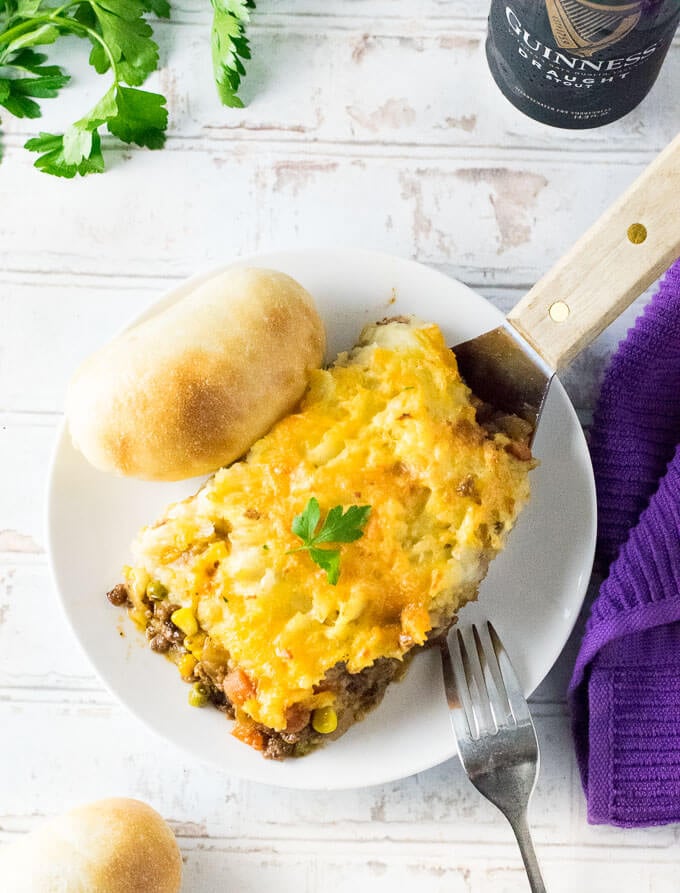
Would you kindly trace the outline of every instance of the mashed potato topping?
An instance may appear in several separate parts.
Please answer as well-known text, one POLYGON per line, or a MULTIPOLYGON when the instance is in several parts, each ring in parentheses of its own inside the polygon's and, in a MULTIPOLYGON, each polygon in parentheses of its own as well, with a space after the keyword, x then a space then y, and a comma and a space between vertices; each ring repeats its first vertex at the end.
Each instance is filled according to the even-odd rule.
POLYGON ((253 446, 246 458, 218 471, 194 497, 172 506, 158 523, 142 530, 133 547, 134 565, 125 572, 129 593, 141 620, 146 587, 152 579, 165 586, 173 603, 192 610, 203 633, 224 650, 230 670, 239 669, 251 684, 239 706, 243 715, 274 730, 284 730, 292 708, 312 710, 333 704, 333 693, 318 689, 327 672, 341 661, 354 674, 384 657, 401 658, 436 628, 448 625, 464 602, 474 598, 491 558, 500 550, 529 494, 528 474, 533 464, 512 454, 510 439, 503 433, 490 434, 478 425, 470 392, 458 374, 455 358, 438 327, 402 318, 384 324, 367 326, 354 350, 340 355, 332 368, 316 371, 300 406, 253 446), (290 552, 301 545, 290 526, 312 496, 319 501, 323 518, 333 506, 371 505, 371 513, 361 538, 341 546, 341 573, 336 586, 306 552, 290 552))

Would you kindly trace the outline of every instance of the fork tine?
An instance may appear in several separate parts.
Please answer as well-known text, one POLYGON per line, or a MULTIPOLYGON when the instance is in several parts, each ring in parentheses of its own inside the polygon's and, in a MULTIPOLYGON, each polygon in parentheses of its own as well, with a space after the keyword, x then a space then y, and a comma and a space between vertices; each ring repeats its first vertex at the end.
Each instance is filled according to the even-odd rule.
POLYGON ((465 670, 464 657, 461 647, 461 641, 457 630, 454 637, 452 655, 456 690, 464 706, 468 725, 472 738, 476 738, 480 735, 477 720, 474 709, 474 692, 470 687, 468 675, 465 670))
POLYGON ((498 728, 514 725, 514 718, 510 706, 506 689, 494 649, 483 643, 481 634, 476 625, 472 625, 472 631, 477 651, 489 694, 491 710, 498 728))
POLYGON ((473 692, 473 685, 477 696, 472 695, 471 702, 479 735, 496 733, 497 728, 491 707, 489 696, 477 649, 473 647, 468 652, 462 633, 458 630, 457 635, 468 686, 473 692))
POLYGON ((504 682, 509 705, 516 722, 531 721, 530 711, 520 684, 508 655, 496 631, 491 622, 487 620, 487 626, 492 646, 499 665, 502 678, 504 682))
POLYGON ((476 734, 473 717, 470 704, 470 695, 463 677, 462 684, 459 684, 458 677, 462 676, 462 668, 459 653, 453 660, 447 639, 444 635, 440 641, 443 674, 450 718, 457 741, 471 740, 476 734))

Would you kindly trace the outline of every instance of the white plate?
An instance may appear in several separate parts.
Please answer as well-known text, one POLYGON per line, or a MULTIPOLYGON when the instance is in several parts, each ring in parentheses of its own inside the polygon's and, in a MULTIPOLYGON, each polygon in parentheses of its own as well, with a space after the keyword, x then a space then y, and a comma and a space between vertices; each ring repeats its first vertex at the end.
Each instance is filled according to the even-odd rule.
MULTIPOLYGON (((79 641, 106 685, 126 706, 157 733, 195 756, 236 776, 291 788, 336 789, 366 786, 405 777, 438 764, 456 753, 443 695, 438 657, 434 652, 418 655, 402 683, 391 685, 381 706, 337 741, 300 760, 269 762, 230 735, 231 723, 214 709, 194 710, 187 705, 187 688, 169 662, 152 653, 121 610, 110 606, 104 595, 120 578, 120 567, 128 561, 130 544, 139 527, 154 520, 168 503, 196 491, 199 480, 169 484, 145 483, 104 474, 93 469, 72 446, 66 430, 61 430, 54 457, 49 488, 48 533, 50 560, 65 611, 79 641)), ((511 535, 506 551, 494 561, 477 603, 462 610, 461 622, 491 617, 511 655, 527 694, 533 691, 548 672, 568 639, 584 597, 593 559, 596 524, 594 482, 587 448, 577 417, 560 383, 553 383, 536 440, 535 452, 542 465, 532 473, 533 498, 511 535)), ((238 262, 280 269, 296 278, 314 295, 329 334, 329 358, 353 344, 363 324, 392 314, 411 313, 439 324, 452 345, 498 325, 502 315, 485 300, 460 283, 419 264, 381 254, 352 250, 274 252, 238 262)), ((186 281, 140 318, 145 318, 182 296, 217 270, 186 281)))

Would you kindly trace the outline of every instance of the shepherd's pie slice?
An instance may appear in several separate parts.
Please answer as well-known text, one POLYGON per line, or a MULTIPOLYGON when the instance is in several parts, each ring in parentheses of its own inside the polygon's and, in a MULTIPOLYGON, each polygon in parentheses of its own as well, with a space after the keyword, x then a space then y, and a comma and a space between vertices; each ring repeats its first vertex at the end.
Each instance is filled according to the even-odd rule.
POLYGON ((529 496, 529 472, 534 465, 526 444, 527 427, 517 419, 495 417, 475 399, 459 376, 455 359, 437 326, 401 317, 364 328, 356 348, 339 356, 332 367, 312 373, 309 387, 298 409, 256 443, 244 459, 218 471, 195 496, 171 506, 159 521, 141 531, 133 546, 133 565, 125 569, 125 582, 110 594, 113 601, 129 603, 134 620, 145 628, 153 650, 168 653, 192 688, 189 702, 198 705, 210 701, 236 720, 234 734, 269 757, 299 756, 326 739, 337 737, 380 700, 388 683, 402 672, 407 657, 453 623, 460 608, 475 596, 491 559, 499 552, 529 496), (325 530, 313 550, 303 547, 325 530))

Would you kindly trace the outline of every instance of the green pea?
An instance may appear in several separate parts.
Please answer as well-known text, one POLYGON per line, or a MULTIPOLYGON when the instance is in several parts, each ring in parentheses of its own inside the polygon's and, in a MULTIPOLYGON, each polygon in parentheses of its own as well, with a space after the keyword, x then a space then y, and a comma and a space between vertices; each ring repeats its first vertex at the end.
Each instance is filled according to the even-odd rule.
POLYGON ((148 598, 153 601, 159 601, 167 597, 168 591, 163 584, 156 580, 152 580, 147 586, 146 593, 148 598))
POLYGON ((195 683, 190 690, 188 698, 189 704, 194 707, 204 707, 208 702, 208 694, 205 687, 202 683, 195 683))

